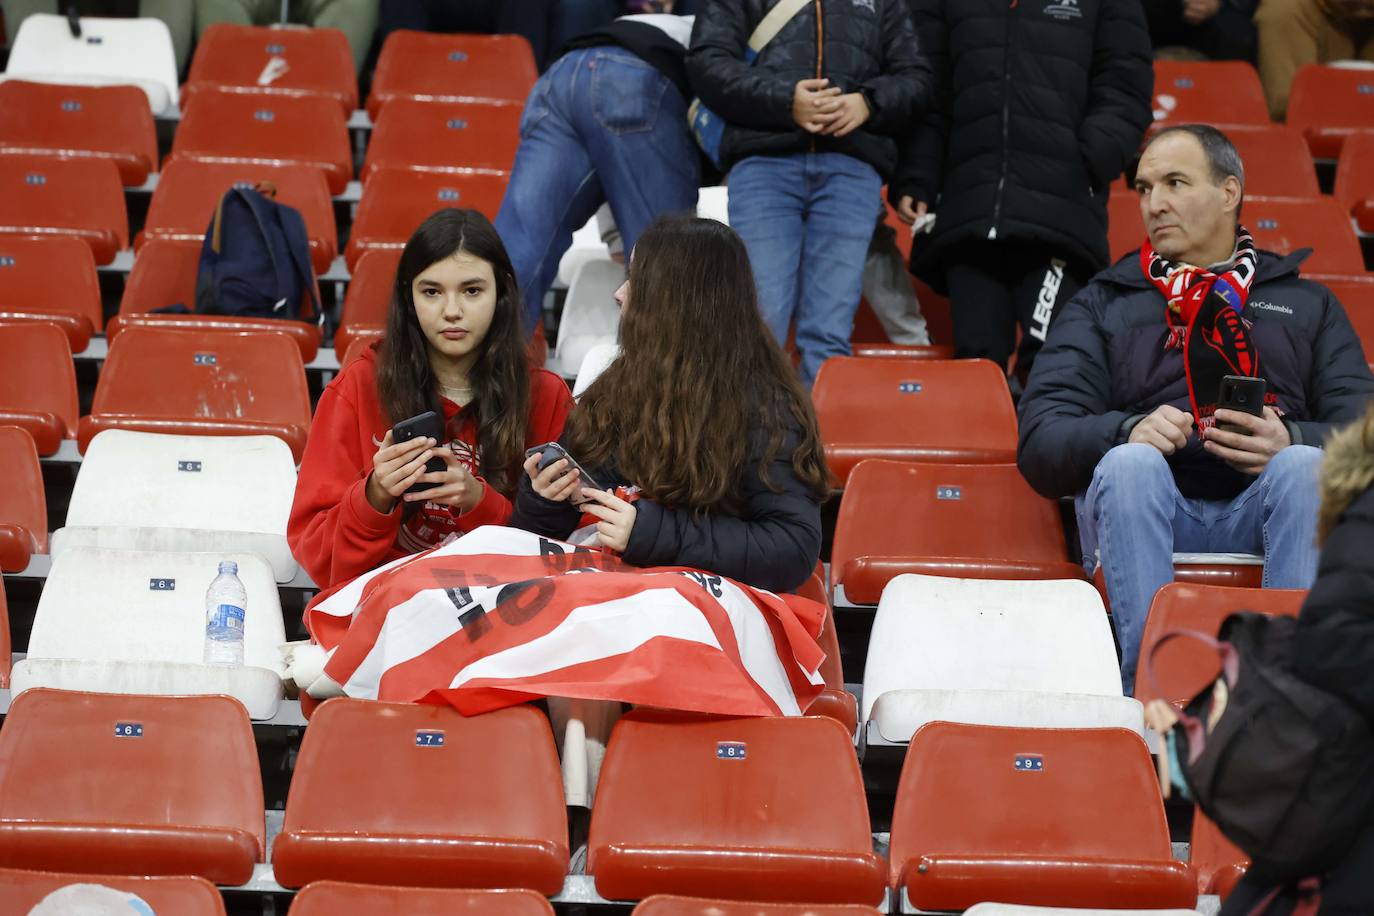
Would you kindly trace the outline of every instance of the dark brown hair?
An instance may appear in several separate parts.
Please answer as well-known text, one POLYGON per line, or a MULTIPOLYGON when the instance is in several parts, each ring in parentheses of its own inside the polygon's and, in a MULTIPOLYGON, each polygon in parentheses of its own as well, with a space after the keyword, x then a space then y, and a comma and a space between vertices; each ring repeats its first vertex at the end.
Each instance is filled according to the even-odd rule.
POLYGON ((755 283, 744 244, 734 231, 715 220, 677 216, 658 219, 636 242, 629 273, 630 291, 620 324, 621 354, 587 390, 569 419, 569 449, 588 468, 612 464, 651 498, 669 507, 737 513, 743 508, 738 483, 760 429, 765 437, 760 474, 765 485, 776 492, 780 489, 766 472, 793 430, 801 435, 790 456, 793 471, 820 502, 828 493, 828 473, 811 404, 793 369, 759 316, 755 283))
POLYGON ((490 486, 509 496, 513 493, 523 455, 528 426, 530 371, 520 323, 521 298, 509 258, 497 232, 484 216, 475 210, 450 208, 438 211, 425 220, 408 240, 399 261, 383 340, 379 350, 376 379, 379 399, 392 424, 430 410, 440 413, 438 385, 429 361, 429 345, 418 323, 411 286, 418 275, 435 263, 461 252, 489 262, 494 274, 497 297, 493 317, 469 376, 474 398, 467 408, 477 412, 479 470, 490 486))

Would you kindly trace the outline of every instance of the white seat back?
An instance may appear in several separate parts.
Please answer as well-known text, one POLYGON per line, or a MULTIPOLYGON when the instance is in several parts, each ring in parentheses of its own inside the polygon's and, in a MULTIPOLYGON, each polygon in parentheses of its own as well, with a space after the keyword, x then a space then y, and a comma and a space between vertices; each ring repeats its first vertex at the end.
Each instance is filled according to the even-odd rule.
POLYGON ((289 446, 274 436, 178 436, 108 429, 94 438, 85 454, 70 501, 66 526, 53 534, 51 550, 55 558, 71 547, 84 546, 165 551, 217 551, 258 553, 269 562, 279 583, 291 581, 298 569, 285 538, 297 473, 289 446))
POLYGON ((4 76, 40 82, 83 85, 135 85, 144 91, 154 116, 167 113, 176 107, 178 100, 177 68, 170 32, 163 20, 152 18, 129 19, 81 17, 81 38, 72 37, 66 17, 52 14, 33 14, 24 19, 19 27, 4 76))
POLYGON ((728 197, 728 188, 722 185, 699 188, 699 194, 696 212, 699 217, 714 219, 729 226, 728 197))
POLYGON ((570 246, 561 256, 555 283, 563 288, 569 288, 582 264, 592 260, 611 261, 612 257, 608 246, 602 239, 597 217, 593 216, 580 228, 573 233, 570 246))
POLYGON ((625 280, 625 267, 612 261, 592 260, 580 267, 569 289, 559 326, 555 355, 557 371, 566 378, 576 374, 588 352, 599 344, 615 344, 618 334, 620 309, 614 298, 614 293, 625 280))
MULTIPOLYGON (((864 678, 864 720, 872 719, 878 700, 893 691, 996 691, 1123 697, 1114 643, 1100 597, 1092 585, 1078 580, 1012 581, 961 579, 908 574, 895 577, 883 591, 872 631, 864 678)), ((925 713, 889 700, 883 708, 907 722, 920 722, 925 713)), ((883 735, 912 734, 906 722, 879 723, 883 735)), ((985 724, 1029 725, 1023 720, 985 724)))
POLYGON ((870 718, 884 740, 896 743, 909 742, 916 731, 929 722, 942 721, 979 725, 1044 728, 1124 728, 1145 737, 1142 705, 1137 700, 1127 697, 1036 691, 982 690, 901 689, 885 691, 872 705, 870 718))
POLYGON ((55 558, 38 604, 26 657, 15 665, 12 680, 15 693, 36 686, 88 691, 164 695, 223 693, 239 698, 254 719, 272 718, 281 699, 284 668, 279 646, 286 641, 278 590, 269 565, 254 554, 154 552, 75 547, 55 558), (203 665, 205 596, 222 560, 234 560, 246 591, 244 668, 228 668, 203 665))
POLYGON ((620 348, 618 344, 612 343, 603 343, 592 347, 585 355, 578 371, 572 393, 574 398, 579 398, 596 378, 610 366, 620 354, 620 348))

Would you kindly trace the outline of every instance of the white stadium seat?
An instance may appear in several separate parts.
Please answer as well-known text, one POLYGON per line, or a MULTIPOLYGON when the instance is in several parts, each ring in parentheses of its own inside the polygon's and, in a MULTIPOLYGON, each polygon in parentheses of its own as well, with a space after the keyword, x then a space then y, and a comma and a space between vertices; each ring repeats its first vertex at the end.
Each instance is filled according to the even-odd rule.
POLYGON ((11 684, 15 695, 33 686, 110 693, 161 695, 225 694, 240 700, 254 719, 272 719, 283 696, 284 663, 279 647, 286 641, 278 590, 267 562, 253 554, 126 551, 75 547, 55 559, 38 603, 26 657, 14 664, 11 684), (235 668, 204 665, 205 594, 223 559, 238 562, 238 575, 246 590, 244 667, 235 668))
POLYGON ((588 350, 581 363, 577 373, 572 393, 574 398, 580 398, 583 393, 597 377, 611 365, 619 355, 621 349, 617 343, 603 343, 595 346, 588 350))
POLYGON ((597 345, 617 342, 620 311, 613 294, 625 280, 625 268, 616 262, 593 260, 585 263, 580 267, 569 289, 559 326, 552 369, 566 378, 575 376, 588 352, 597 345))
POLYGON ((53 534, 51 551, 55 558, 71 547, 85 546, 162 551, 204 551, 258 553, 269 563, 278 582, 290 582, 298 570, 286 540, 286 527, 296 482, 296 470, 289 445, 273 436, 177 436, 108 429, 94 437, 83 459, 67 513, 66 526, 53 534))

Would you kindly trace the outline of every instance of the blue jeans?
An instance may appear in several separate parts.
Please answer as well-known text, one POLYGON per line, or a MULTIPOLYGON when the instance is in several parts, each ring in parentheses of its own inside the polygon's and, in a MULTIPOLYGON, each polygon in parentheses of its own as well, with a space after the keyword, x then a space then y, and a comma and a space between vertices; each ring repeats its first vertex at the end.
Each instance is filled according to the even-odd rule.
POLYGON ((695 210, 699 180, 699 155, 686 123, 686 103, 671 81, 633 53, 613 46, 572 51, 561 58, 538 80, 526 103, 520 127, 521 139, 508 187, 494 224, 510 256, 524 299, 527 334, 536 328, 545 295, 556 275, 560 258, 570 245, 572 233, 586 223, 603 203, 608 201, 628 255, 642 231, 660 214, 695 210))
POLYGON ((809 388, 825 358, 849 354, 854 315, 861 295, 865 259, 874 231, 874 214, 881 205, 881 178, 871 166, 855 158, 839 153, 805 153, 786 156, 753 156, 734 164, 728 178, 730 223, 746 244, 755 275, 763 318, 779 344, 784 346, 794 317, 802 380, 809 388))
POLYGON ((1318 553, 1315 541, 1315 523, 1319 503, 1317 473, 1323 453, 1319 448, 1297 445, 1282 449, 1248 488, 1232 500, 1216 501, 1183 498, 1163 454, 1147 444, 1124 444, 1111 448, 1098 464, 1088 490, 1075 502, 1086 569, 1090 571, 1101 562, 1121 654, 1122 685, 1127 696, 1133 693, 1140 643, 1150 605, 1157 590, 1174 579, 1171 554, 1223 552, 1260 554, 1264 557, 1263 586, 1271 588, 1309 588, 1315 577, 1318 553))

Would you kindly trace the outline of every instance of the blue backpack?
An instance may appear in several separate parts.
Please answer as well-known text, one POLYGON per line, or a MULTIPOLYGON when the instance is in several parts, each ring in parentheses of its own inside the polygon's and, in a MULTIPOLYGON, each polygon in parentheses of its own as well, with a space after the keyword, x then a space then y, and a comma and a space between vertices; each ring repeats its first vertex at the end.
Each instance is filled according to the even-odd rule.
POLYGON ((236 186, 225 193, 217 207, 204 240, 198 268, 195 313, 241 317, 285 319, 319 323, 323 316, 317 297, 304 220, 297 210, 274 201, 275 187, 265 181, 254 188, 236 186))

